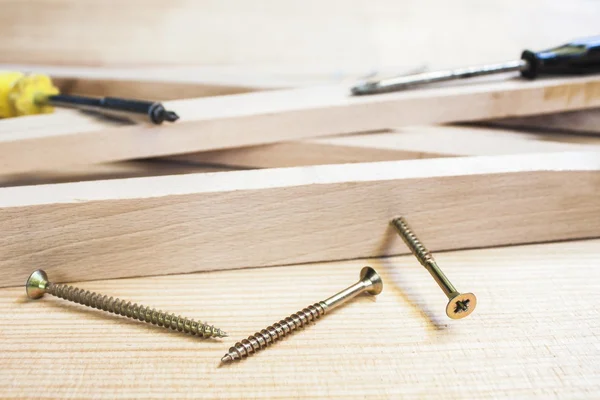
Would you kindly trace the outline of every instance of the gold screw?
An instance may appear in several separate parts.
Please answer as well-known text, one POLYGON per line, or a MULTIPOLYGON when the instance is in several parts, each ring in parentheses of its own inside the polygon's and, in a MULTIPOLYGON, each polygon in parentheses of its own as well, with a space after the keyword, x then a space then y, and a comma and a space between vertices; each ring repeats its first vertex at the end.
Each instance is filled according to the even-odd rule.
POLYGON ((472 293, 462 293, 458 292, 439 267, 431 254, 415 235, 403 217, 399 217, 392 220, 392 224, 396 229, 408 247, 419 261, 430 273, 449 299, 446 309, 446 314, 453 319, 461 319, 471 314, 475 309, 477 302, 475 295, 472 293))
POLYGON ((191 319, 185 318, 153 309, 116 298, 110 297, 70 286, 49 282, 47 275, 43 270, 36 270, 29 277, 26 284, 27 296, 31 299, 38 299, 47 293, 63 299, 83 305, 162 327, 206 338, 223 337, 227 336, 226 332, 212 326, 197 322, 191 319))
POLYGON ((227 363, 247 357, 257 351, 265 348, 279 339, 317 319, 328 312, 352 299, 362 293, 366 292, 372 295, 378 295, 383 290, 383 283, 381 279, 374 269, 370 267, 364 267, 361 271, 359 281, 346 289, 323 301, 314 304, 262 330, 235 344, 221 359, 221 363, 227 363))

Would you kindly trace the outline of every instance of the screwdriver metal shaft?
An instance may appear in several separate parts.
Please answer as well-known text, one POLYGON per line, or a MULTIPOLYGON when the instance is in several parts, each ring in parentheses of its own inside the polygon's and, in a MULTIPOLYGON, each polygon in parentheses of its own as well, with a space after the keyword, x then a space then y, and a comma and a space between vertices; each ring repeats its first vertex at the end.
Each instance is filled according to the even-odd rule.
POLYGON ((468 67, 403 76, 378 80, 361 82, 350 89, 353 95, 377 94, 402 90, 425 84, 509 72, 519 71, 521 76, 528 79, 534 79, 541 75, 579 75, 593 73, 600 73, 600 36, 576 40, 564 45, 554 48, 536 52, 528 50, 523 51, 520 59, 502 63, 468 67))
POLYGON ((469 78, 506 72, 521 71, 527 69, 528 63, 524 60, 518 60, 501 63, 467 67, 422 73, 418 74, 383 79, 376 81, 368 81, 362 82, 352 88, 352 94, 357 95, 383 93, 404 90, 416 86, 438 82, 469 78))
POLYGON ((164 106, 158 102, 145 101, 110 97, 96 98, 82 96, 58 94, 46 97, 40 100, 50 105, 104 113, 107 112, 125 116, 138 115, 146 116, 153 124, 160 124, 164 121, 173 122, 180 118, 175 112, 166 110, 164 106))

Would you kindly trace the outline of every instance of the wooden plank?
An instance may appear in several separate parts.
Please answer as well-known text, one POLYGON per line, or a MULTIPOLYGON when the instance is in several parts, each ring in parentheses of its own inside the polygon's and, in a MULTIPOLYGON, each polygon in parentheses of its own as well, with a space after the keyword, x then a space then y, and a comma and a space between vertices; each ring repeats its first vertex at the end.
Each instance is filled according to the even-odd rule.
POLYGON ((600 134, 600 109, 590 109, 592 110, 577 111, 525 117, 502 119, 484 123, 491 126, 543 130, 565 131, 586 133, 593 134, 600 134))
POLYGON ((244 171, 8 188, 0 189, 0 276, 3 285, 19 285, 32 267, 42 265, 60 279, 97 279, 286 264, 398 254, 407 252, 388 225, 389 220, 398 214, 406 215, 432 250, 454 249, 593 237, 600 236, 598 190, 600 186, 600 158, 596 152, 437 159, 244 171))
MULTIPOLYGON (((178 84, 218 89, 222 88, 231 88, 240 92, 270 89, 279 89, 306 86, 314 86, 346 82, 351 83, 366 76, 373 76, 373 70, 360 70, 343 74, 338 71, 330 73, 325 73, 319 69, 312 69, 304 66, 300 69, 281 68, 277 66, 185 65, 151 66, 91 67, 76 65, 70 65, 0 64, 0 70, 14 70, 32 73, 41 73, 48 74, 57 79, 98 80, 117 80, 124 83, 136 81, 150 83, 178 84)), ((423 65, 415 65, 402 68, 396 67, 387 71, 380 72, 388 75, 407 74, 423 72, 423 65)), ((192 97, 183 93, 172 99, 180 99, 192 97)), ((164 96, 160 100, 168 100, 164 96)))
MULTIPOLYGON (((205 163, 217 165, 251 168, 275 168, 301 166, 352 163, 403 160, 439 157, 443 157, 443 155, 425 151, 411 151, 371 147, 367 145, 363 146, 338 144, 343 142, 342 137, 329 140, 313 140, 277 143, 273 144, 212 151, 171 156, 164 159, 192 163, 205 163)), ((372 134, 359 134, 360 140, 372 134)), ((384 135, 396 135, 393 133, 388 133, 384 135)))
POLYGON ((268 168, 313 165, 400 160, 452 156, 468 156, 537 153, 567 151, 600 151, 600 138, 579 135, 541 132, 531 133, 481 127, 451 126, 402 127, 388 132, 357 134, 242 148, 195 153, 169 157, 166 159, 195 163, 203 163, 256 168, 268 168))
POLYGON ((83 79, 74 77, 72 78, 53 78, 54 84, 64 93, 89 96, 96 96, 101 97, 106 96, 155 101, 161 101, 174 100, 186 98, 216 96, 251 92, 255 89, 243 87, 201 84, 157 81, 125 80, 113 79, 83 79))
POLYGON ((355 132, 387 129, 391 127, 484 119, 600 106, 600 77, 529 81, 518 80, 459 87, 435 88, 374 96, 349 97, 347 86, 337 86, 264 92, 175 101, 166 105, 179 113, 183 120, 162 126, 135 125, 123 127, 103 126, 104 122, 76 112, 10 119, 0 122, 0 166, 3 173, 16 173, 57 168, 71 164, 98 163, 238 147, 355 132))
POLYGON ((231 167, 221 166, 212 166, 197 164, 170 162, 167 160, 141 160, 107 164, 98 164, 72 167, 62 169, 58 171, 46 171, 34 174, 25 174, 0 177, 0 187, 48 184, 115 179, 123 179, 127 178, 185 174, 196 173, 217 172, 231 170, 231 167))
MULTIPOLYGON (((164 67, 160 68, 144 67, 131 68, 83 67, 60 67, 49 65, 34 65, 0 64, 0 70, 14 70, 26 73, 48 74, 63 93, 96 96, 110 96, 150 100, 162 101, 243 93, 266 89, 266 80, 260 80, 251 74, 237 75, 226 68, 192 67, 164 67)), ((282 82, 274 82, 269 88, 278 87, 273 85, 282 82)))
POLYGON ((439 264, 458 288, 478 294, 478 308, 469 318, 452 322, 444 315, 445 297, 428 274, 411 256, 374 260, 354 260, 344 262, 77 283, 81 287, 203 320, 227 330, 231 337, 218 341, 204 341, 85 308, 49 296, 37 301, 26 301, 23 286, 0 290, 0 312, 4 317, 0 332, 0 392, 6 398, 24 398, 32 395, 31 379, 35 376, 37 398, 178 398, 190 396, 208 398, 378 398, 468 398, 485 399, 594 398, 600 391, 600 352, 598 348, 600 289, 600 240, 437 253, 439 264), (312 325, 240 363, 217 368, 221 356, 235 342, 316 301, 321 300, 356 281, 360 268, 368 262, 383 276, 384 290, 377 298, 360 297, 312 325), (441 360, 451 363, 451 367, 440 367, 441 360))
POLYGON ((426 126, 422 127, 408 127, 397 129, 390 135, 383 133, 359 136, 353 135, 319 139, 313 140, 322 143, 338 144, 348 146, 354 146, 413 152, 421 152, 428 151, 434 154, 450 156, 476 156, 539 153, 570 151, 600 151, 600 138, 588 137, 580 135, 564 134, 543 131, 531 133, 505 129, 493 129, 485 127, 450 126, 426 126))

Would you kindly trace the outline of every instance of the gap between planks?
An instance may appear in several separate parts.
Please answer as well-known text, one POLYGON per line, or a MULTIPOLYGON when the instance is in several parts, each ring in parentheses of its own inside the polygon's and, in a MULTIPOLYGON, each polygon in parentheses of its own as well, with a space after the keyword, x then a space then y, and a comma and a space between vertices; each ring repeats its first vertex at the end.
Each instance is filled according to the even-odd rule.
POLYGON ((74 182, 142 177, 199 173, 227 171, 232 169, 231 167, 185 163, 160 159, 141 160, 102 164, 65 167, 56 171, 45 171, 36 173, 0 176, 0 187, 6 187, 74 182))
POLYGON ((530 133, 511 130, 464 126, 425 126, 401 128, 385 132, 373 132, 256 146, 196 153, 167 157, 166 159, 191 163, 214 164, 252 168, 269 168, 346 163, 385 161, 456 156, 474 156, 571 151, 600 151, 600 137, 585 136, 573 134, 540 132, 530 133))
POLYGON ((517 129, 530 129, 561 132, 568 131, 596 135, 600 134, 600 109, 590 109, 592 110, 575 111, 545 115, 515 118, 510 118, 484 122, 485 125, 517 129))
POLYGON ((439 157, 513 154, 570 151, 600 151, 600 137, 571 134, 538 132, 530 133, 480 127, 450 126, 428 126, 424 127, 408 127, 382 133, 365 133, 308 140, 197 153, 150 160, 63 167, 58 171, 45 171, 34 174, 0 177, 0 186, 4 187, 108 179, 120 179, 133 177, 184 174, 242 168, 272 168, 314 165, 385 161, 439 157))

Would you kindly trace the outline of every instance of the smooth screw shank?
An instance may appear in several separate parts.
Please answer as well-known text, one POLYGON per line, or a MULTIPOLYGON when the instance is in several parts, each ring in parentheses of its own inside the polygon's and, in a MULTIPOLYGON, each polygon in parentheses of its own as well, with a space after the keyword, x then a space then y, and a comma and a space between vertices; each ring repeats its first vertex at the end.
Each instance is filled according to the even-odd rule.
POLYGON ((406 220, 402 216, 392 220, 391 222, 403 240, 418 260, 429 272, 447 296, 449 300, 446 310, 447 315, 453 319, 460 319, 466 317, 474 311, 477 301, 475 295, 471 293, 459 293, 439 267, 432 255, 420 241, 409 226, 406 220))
POLYGON ((93 308, 169 329, 205 338, 227 337, 226 333, 218 328, 176 315, 122 300, 66 285, 52 283, 48 281, 46 273, 42 270, 37 270, 32 273, 26 284, 27 296, 32 299, 39 299, 46 293, 76 303, 93 308))
POLYGON ((328 312, 364 292, 374 295, 381 293, 383 286, 382 280, 373 268, 365 267, 361 270, 360 279, 357 283, 327 299, 309 306, 270 326, 258 332, 239 342, 235 343, 221 359, 221 363, 227 363, 245 358, 266 347, 296 330, 301 328, 316 320, 328 312))

